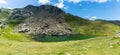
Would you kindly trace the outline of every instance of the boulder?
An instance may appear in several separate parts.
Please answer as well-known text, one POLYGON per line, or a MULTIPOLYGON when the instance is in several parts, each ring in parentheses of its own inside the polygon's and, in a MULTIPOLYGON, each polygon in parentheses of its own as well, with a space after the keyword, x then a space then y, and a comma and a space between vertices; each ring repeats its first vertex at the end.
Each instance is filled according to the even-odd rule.
POLYGON ((30 31, 30 30, 26 28, 23 28, 17 32, 21 33, 25 33, 30 31))

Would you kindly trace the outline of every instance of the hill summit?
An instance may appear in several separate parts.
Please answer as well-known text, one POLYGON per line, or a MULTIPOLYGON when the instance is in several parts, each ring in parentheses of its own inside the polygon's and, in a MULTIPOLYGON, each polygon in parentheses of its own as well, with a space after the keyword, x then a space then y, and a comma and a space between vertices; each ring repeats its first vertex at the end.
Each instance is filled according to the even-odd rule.
POLYGON ((58 8, 54 6, 49 5, 45 5, 37 6, 29 5, 23 8, 19 8, 13 9, 13 10, 9 19, 12 20, 16 20, 14 21, 22 22, 17 26, 16 30, 21 33, 36 34, 40 34, 55 35, 68 35, 72 34, 72 31, 68 24, 65 22, 65 20, 64 16, 65 12, 58 8))

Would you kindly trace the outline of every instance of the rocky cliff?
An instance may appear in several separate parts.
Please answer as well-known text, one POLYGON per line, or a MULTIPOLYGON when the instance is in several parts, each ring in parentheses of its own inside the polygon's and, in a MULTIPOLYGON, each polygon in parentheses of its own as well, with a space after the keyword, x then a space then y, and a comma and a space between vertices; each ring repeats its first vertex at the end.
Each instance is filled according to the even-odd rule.
POLYGON ((65 20, 64 16, 65 12, 58 8, 53 6, 49 5, 35 6, 29 5, 23 8, 19 8, 15 9, 14 8, 10 16, 9 20, 20 21, 20 24, 14 29, 21 33, 36 34, 34 35, 39 34, 54 35, 68 35, 72 34, 72 31, 68 24, 65 22, 65 20))

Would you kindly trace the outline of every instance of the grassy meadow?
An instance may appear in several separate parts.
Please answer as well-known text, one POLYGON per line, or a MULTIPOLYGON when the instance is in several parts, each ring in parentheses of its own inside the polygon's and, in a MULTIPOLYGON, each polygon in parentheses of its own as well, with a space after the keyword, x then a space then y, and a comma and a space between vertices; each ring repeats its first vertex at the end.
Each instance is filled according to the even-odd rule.
POLYGON ((50 41, 38 41, 40 42, 32 41, 18 41, 8 40, 1 38, 0 39, 0 54, 3 55, 120 55, 120 50, 119 52, 120 46, 120 38, 107 37, 101 36, 103 37, 88 38, 84 39, 84 38, 82 39, 80 38, 80 40, 76 40, 77 38, 79 39, 79 37, 85 37, 84 36, 80 36, 75 39, 72 37, 77 37, 75 36, 71 37, 69 37, 63 40, 63 39, 59 37, 54 38, 56 37, 52 38, 52 37, 50 38, 55 39, 57 38, 57 40, 51 41, 49 39, 45 39, 45 40, 49 40, 50 41), (72 38, 73 38, 73 40, 69 39, 72 38))
POLYGON ((116 32, 120 30, 120 27, 116 25, 103 21, 92 21, 85 19, 80 18, 75 16, 70 15, 66 15, 65 17, 66 22, 72 27, 74 35, 68 36, 45 36, 45 38, 42 38, 32 39, 33 36, 26 34, 22 33, 18 33, 14 30, 14 26, 15 28, 19 22, 7 22, 8 21, 10 21, 7 18, 7 13, 3 12, 4 13, 0 13, 1 20, 5 20, 7 23, 9 25, 5 28, 0 28, 0 55, 120 55, 120 38, 116 38, 114 37, 116 33, 116 32))
POLYGON ((120 46, 120 38, 114 38, 114 34, 113 36, 108 36, 102 35, 104 36, 96 35, 82 35, 78 34, 69 36, 58 36, 54 37, 50 36, 46 36, 46 38, 34 39, 30 39, 30 36, 26 34, 21 34, 14 31, 13 32, 13 28, 8 27, 4 29, 0 29, 0 54, 3 55, 120 55, 120 50, 119 52, 120 46))

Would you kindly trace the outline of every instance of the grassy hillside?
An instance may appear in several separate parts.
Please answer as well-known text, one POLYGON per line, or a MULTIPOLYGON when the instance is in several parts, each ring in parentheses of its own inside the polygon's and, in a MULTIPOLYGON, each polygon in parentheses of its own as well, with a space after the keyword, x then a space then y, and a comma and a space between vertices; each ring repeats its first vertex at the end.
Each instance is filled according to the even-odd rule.
MULTIPOLYGON (((34 41, 30 42, 26 42, 10 41, 11 40, 1 39, 0 37, 0 54, 3 55, 120 55, 119 48, 120 50, 120 40, 119 38, 114 39, 111 37, 95 37, 97 38, 93 38, 81 40, 68 40, 60 42, 32 42, 34 41)), ((57 39, 59 39, 58 37, 57 39)))
POLYGON ((30 35, 25 34, 21 34, 14 31, 11 27, 6 27, 8 28, 3 28, 1 29, 0 27, 0 38, 5 39, 11 40, 22 41, 27 41, 29 36, 30 35))
POLYGON ((106 21, 98 20, 99 21, 94 21, 86 19, 85 19, 75 16, 68 14, 69 15, 65 15, 66 20, 72 28, 74 32, 74 34, 85 34, 98 35, 116 35, 114 34, 120 30, 120 26, 115 25, 106 21))
POLYGON ((11 23, 7 21, 9 21, 8 18, 10 14, 11 10, 3 8, 0 9, 1 10, 0 15, 0 21, 2 21, 7 24, 7 27, 5 28, 0 28, 0 38, 5 39, 12 40, 23 41, 27 41, 28 40, 27 36, 28 37, 30 36, 26 34, 22 34, 18 33, 15 31, 14 30, 15 25, 18 25, 15 23, 11 23))
POLYGON ((3 20, 8 24, 6 28, 0 28, 0 55, 120 55, 120 50, 119 52, 120 46, 120 38, 114 38, 115 33, 120 30, 120 27, 116 25, 109 23, 105 21, 93 21, 86 19, 80 18, 76 16, 70 15, 65 15, 66 20, 67 22, 71 27, 72 28, 75 35, 67 36, 60 36, 54 37, 50 36, 46 36, 46 38, 39 38, 32 40, 34 39, 30 39, 31 37, 30 35, 26 34, 16 33, 18 32, 14 31, 14 27, 16 27, 18 25, 19 21, 15 21, 9 22, 8 21, 7 17, 9 16, 7 12, 3 12, 1 13, 0 14, 0 20, 3 20), (112 36, 107 36, 107 35, 111 35, 112 36))
POLYGON ((2 8, 0 8, 0 20, 2 20, 6 21, 8 18, 11 11, 10 9, 2 8))

